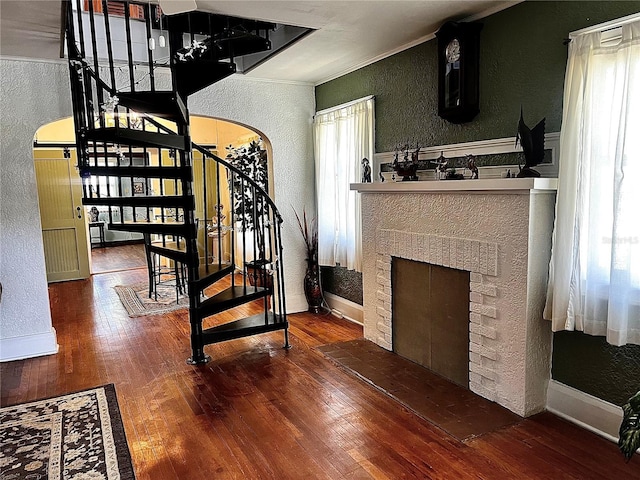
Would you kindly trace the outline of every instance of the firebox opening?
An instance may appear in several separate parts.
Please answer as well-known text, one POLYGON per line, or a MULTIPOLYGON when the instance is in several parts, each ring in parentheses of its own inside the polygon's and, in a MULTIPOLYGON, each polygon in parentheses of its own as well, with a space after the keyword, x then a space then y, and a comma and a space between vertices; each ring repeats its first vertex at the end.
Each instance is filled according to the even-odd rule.
POLYGON ((469 387, 469 291, 470 271, 449 268, 392 256, 391 274, 392 294, 392 339, 394 352, 425 367, 466 388, 469 387))

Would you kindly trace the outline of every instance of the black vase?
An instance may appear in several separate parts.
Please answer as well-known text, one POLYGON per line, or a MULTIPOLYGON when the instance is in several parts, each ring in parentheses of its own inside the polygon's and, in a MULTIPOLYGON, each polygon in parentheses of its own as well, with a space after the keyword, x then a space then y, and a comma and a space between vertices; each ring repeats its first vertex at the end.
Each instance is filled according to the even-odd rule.
POLYGON ((304 279, 304 290, 307 302, 309 306, 309 311, 315 313, 319 313, 323 302, 323 297, 320 284, 319 267, 317 262, 307 260, 307 267, 304 279))

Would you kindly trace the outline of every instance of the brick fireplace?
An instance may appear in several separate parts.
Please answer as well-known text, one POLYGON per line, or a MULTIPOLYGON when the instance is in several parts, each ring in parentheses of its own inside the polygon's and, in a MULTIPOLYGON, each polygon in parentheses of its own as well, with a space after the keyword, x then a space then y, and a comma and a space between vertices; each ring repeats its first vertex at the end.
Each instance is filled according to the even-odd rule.
POLYGON ((362 193, 363 249, 364 330, 366 338, 387 349, 392 350, 393 324, 391 270, 392 256, 470 272, 469 293, 469 388, 476 393, 500 404, 522 416, 533 415, 545 407, 550 368, 551 327, 542 317, 553 222, 555 195, 555 181, 551 179, 497 179, 438 182, 412 182, 353 185, 362 193))

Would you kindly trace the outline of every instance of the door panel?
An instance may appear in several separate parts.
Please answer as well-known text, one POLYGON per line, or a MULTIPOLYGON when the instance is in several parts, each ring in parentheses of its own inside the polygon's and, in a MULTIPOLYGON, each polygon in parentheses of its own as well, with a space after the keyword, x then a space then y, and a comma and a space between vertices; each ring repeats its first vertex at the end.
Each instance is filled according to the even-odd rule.
POLYGON ((64 158, 62 150, 55 149, 51 150, 34 150, 36 177, 37 181, 47 275, 47 280, 51 282, 89 278, 89 263, 88 237, 86 231, 85 211, 81 202, 81 180, 75 168, 76 162, 74 151, 69 159, 64 158))

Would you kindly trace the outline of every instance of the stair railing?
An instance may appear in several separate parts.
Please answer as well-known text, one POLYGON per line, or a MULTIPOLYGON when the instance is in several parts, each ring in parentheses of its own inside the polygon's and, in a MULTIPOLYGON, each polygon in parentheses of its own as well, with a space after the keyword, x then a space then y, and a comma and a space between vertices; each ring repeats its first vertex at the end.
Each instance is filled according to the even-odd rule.
MULTIPOLYGON (((216 192, 215 198, 216 205, 221 205, 221 192, 225 190, 222 183, 221 167, 226 169, 230 208, 229 224, 223 224, 221 210, 213 207, 216 212, 216 222, 208 224, 218 244, 218 252, 222 252, 224 233, 231 231, 230 248, 230 259, 232 263, 239 264, 243 271, 242 285, 247 288, 247 282, 274 289, 275 302, 272 308, 276 314, 286 316, 282 254, 281 224, 283 220, 274 202, 265 190, 253 179, 228 161, 224 160, 203 147, 192 143, 193 150, 200 152, 207 161, 203 162, 203 178, 206 179, 210 162, 215 170, 216 192), (239 258, 237 255, 236 246, 238 235, 242 246, 239 258), (242 192, 237 192, 236 184, 241 186, 242 192), (248 209, 246 202, 253 199, 248 209), (254 254, 250 258, 248 254, 249 250, 254 254), (249 272, 252 267, 255 273, 249 272)), ((211 195, 205 195, 203 199, 202 212, 212 211, 211 195)), ((218 254, 217 264, 221 267, 222 255, 218 254)), ((232 282, 236 281, 234 276, 232 282)))
MULTIPOLYGON (((142 232, 160 232, 163 247, 170 236, 179 246, 184 242, 185 254, 172 254, 172 258, 187 263, 193 363, 204 362, 202 318, 198 310, 201 305, 201 290, 212 283, 200 276, 197 221, 194 200, 198 195, 203 197, 202 229, 204 239, 205 275, 209 272, 208 226, 218 245, 217 271, 209 279, 224 274, 232 267, 223 264, 224 234, 230 233, 229 264, 241 266, 243 273, 240 287, 259 298, 264 298, 264 332, 276 328, 285 328, 285 345, 288 346, 281 236, 282 218, 265 188, 235 166, 200 146, 190 143, 186 96, 235 71, 234 56, 249 53, 257 47, 268 49, 268 23, 223 17, 197 12, 172 17, 168 31, 170 52, 168 63, 172 71, 172 86, 157 91, 154 70, 159 65, 151 47, 153 6, 147 2, 124 2, 123 22, 126 39, 126 54, 115 52, 111 29, 122 20, 110 17, 109 2, 87 1, 87 12, 83 13, 83 0, 75 0, 76 10, 67 2, 66 33, 78 163, 83 186, 83 204, 107 206, 110 228, 142 232), (192 81, 191 71, 202 67, 197 63, 176 65, 177 56, 191 54, 202 37, 207 35, 210 47, 206 53, 208 60, 218 62, 214 77, 192 81), (143 13, 146 58, 137 58, 132 46, 135 30, 141 31, 140 22, 135 26, 129 10, 135 6, 143 13), (199 151, 203 158, 202 192, 194 192, 194 177, 192 151, 199 151), (230 207, 229 223, 224 224, 220 207, 212 211, 211 201, 220 206, 224 199, 230 207), (215 168, 216 191, 207 183, 210 168, 215 168), (153 117, 154 113, 165 115, 175 129, 153 117), (93 6, 100 6, 104 24, 101 28, 93 6), (144 158, 142 164, 134 165, 134 158, 144 158), (224 191, 230 192, 228 200, 221 197, 224 191), (242 42, 237 49, 233 44, 239 38, 242 42), (248 271, 249 265, 256 268, 251 276, 248 271), (184 48, 185 35, 191 43, 184 48), (263 29, 267 38, 259 36, 263 29), (133 228, 128 222, 139 223, 133 228)), ((238 281, 234 273, 230 278, 233 288, 238 281)))

